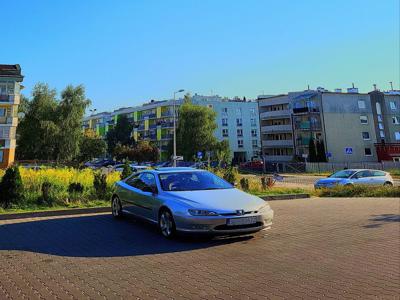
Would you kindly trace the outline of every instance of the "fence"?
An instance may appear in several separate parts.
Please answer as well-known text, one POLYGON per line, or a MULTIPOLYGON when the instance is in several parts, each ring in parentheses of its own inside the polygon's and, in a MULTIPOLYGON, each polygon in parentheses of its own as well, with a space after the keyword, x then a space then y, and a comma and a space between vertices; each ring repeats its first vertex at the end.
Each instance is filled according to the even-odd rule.
POLYGON ((344 168, 353 169, 372 169, 387 170, 400 169, 400 162, 393 162, 387 161, 389 162, 370 162, 350 163, 352 162, 344 163, 305 163, 305 171, 309 173, 321 173, 332 172, 344 169, 344 168))

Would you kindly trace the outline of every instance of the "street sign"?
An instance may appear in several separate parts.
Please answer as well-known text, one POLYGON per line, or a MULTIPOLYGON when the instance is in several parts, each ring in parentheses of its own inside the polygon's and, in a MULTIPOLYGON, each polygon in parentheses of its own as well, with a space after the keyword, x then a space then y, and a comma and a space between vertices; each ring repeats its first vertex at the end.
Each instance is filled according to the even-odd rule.
POLYGON ((179 161, 183 161, 183 156, 175 156, 177 157, 173 157, 173 160, 179 161))
POLYGON ((332 153, 331 152, 327 152, 326 155, 327 158, 331 158, 332 157, 332 153))
POLYGON ((351 155, 353 152, 353 148, 351 147, 345 147, 345 154, 351 155))
POLYGON ((200 151, 198 152, 197 153, 197 158, 201 159, 203 156, 202 152, 200 151))

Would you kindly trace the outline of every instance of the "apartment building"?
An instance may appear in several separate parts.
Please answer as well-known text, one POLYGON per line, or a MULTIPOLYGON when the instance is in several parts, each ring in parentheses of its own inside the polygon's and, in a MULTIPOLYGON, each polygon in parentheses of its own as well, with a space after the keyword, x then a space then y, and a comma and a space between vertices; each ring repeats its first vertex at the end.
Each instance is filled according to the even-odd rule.
POLYGON ((373 162, 385 160, 398 160, 400 156, 400 127, 399 122, 400 116, 399 103, 400 93, 395 91, 385 92, 375 91, 368 93, 359 93, 357 88, 351 88, 345 93, 338 89, 333 92, 320 88, 316 90, 310 90, 272 97, 258 96, 261 125, 263 155, 267 161, 275 162, 296 160, 301 161, 307 160, 309 153, 309 145, 310 139, 323 142, 327 159, 331 162, 373 162))
POLYGON ((21 83, 23 79, 21 73, 21 69, 19 65, 4 65, 0 65, 0 168, 6 168, 13 163, 15 155, 16 141, 16 131, 18 120, 18 106, 20 102, 20 91, 22 87, 21 83))
MULTIPOLYGON (((228 99, 217 96, 204 96, 196 94, 192 96, 192 104, 208 107, 216 112, 216 118, 217 128, 215 131, 215 135, 218 140, 228 139, 234 161, 240 162, 249 160, 260 155, 261 149, 259 128, 258 107, 257 102, 253 101, 245 101, 238 99, 228 99)), ((99 113, 85 118, 83 124, 84 129, 90 128, 96 131, 99 135, 104 136, 111 126, 115 125, 120 115, 126 115, 134 124, 132 135, 135 140, 149 140, 157 144, 161 152, 161 157, 163 160, 168 159, 167 154, 168 143, 173 139, 173 110, 174 104, 173 100, 169 100, 157 101, 153 100, 140 106, 124 108, 119 109, 109 113, 99 113)), ((179 107, 182 103, 184 99, 179 99, 175 102, 177 113, 179 107)))

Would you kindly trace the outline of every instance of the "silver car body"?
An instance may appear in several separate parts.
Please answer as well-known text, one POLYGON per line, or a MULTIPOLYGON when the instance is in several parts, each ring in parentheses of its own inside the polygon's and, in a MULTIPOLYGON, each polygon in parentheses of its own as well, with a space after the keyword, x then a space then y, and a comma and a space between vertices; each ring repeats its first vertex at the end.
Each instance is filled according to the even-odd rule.
POLYGON ((147 174, 153 174, 156 179, 156 192, 144 191, 128 184, 129 178, 116 183, 116 194, 120 199, 122 207, 122 212, 134 215, 155 223, 159 223, 159 213, 162 208, 168 208, 172 213, 175 223, 177 232, 221 234, 249 233, 269 228, 272 224, 273 212, 268 203, 258 197, 246 193, 233 187, 228 189, 181 191, 163 191, 158 174, 168 173, 187 172, 208 172, 191 168, 161 168, 153 170, 148 170, 139 172, 140 176, 151 176, 147 174), (194 216, 189 213, 189 209, 214 211, 217 215, 209 216, 194 216))
POLYGON ((338 185, 368 185, 372 186, 387 185, 393 185, 393 180, 389 173, 381 170, 363 169, 346 169, 341 172, 348 172, 352 174, 347 178, 343 178, 331 177, 320 179, 315 182, 314 186, 316 189, 321 188, 331 188, 338 185))

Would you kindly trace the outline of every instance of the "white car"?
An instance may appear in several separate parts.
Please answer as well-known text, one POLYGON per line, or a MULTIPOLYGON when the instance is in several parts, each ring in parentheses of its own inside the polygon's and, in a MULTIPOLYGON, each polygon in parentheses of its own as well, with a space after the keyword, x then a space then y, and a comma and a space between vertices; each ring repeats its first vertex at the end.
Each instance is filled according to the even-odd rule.
MULTIPOLYGON (((144 166, 139 166, 131 164, 130 165, 131 167, 133 172, 135 173, 140 171, 148 169, 148 167, 144 166)), ((115 171, 122 172, 124 168, 124 164, 119 164, 112 167, 111 171, 115 171)))

